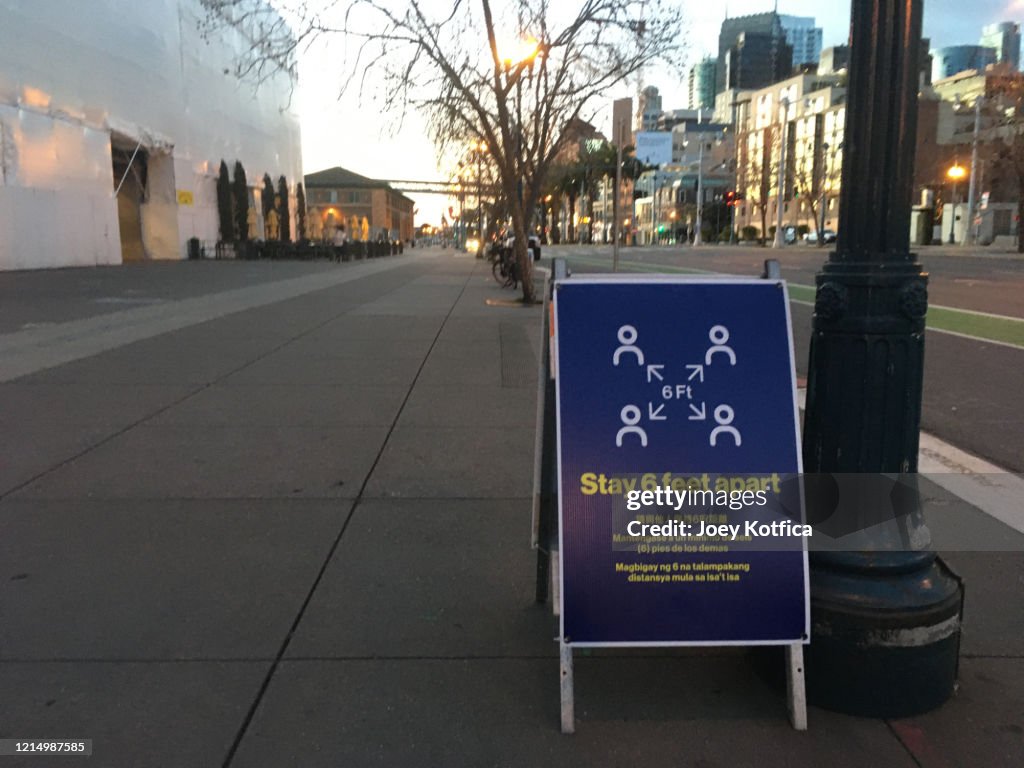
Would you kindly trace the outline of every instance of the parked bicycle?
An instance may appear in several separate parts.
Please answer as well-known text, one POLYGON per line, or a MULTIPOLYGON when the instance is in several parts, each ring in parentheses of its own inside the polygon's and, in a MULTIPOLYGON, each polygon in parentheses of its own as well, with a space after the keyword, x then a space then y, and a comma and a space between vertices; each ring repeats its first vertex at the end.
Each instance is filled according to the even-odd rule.
POLYGON ((493 244, 491 250, 492 274, 500 286, 504 287, 517 288, 519 281, 519 267, 516 261, 513 248, 510 243, 511 239, 498 241, 493 244))
MULTIPOLYGON (((490 254, 492 265, 492 273, 496 281, 503 287, 517 288, 521 279, 519 266, 515 258, 514 237, 510 236, 506 238, 500 239, 491 245, 490 254)), ((534 261, 539 260, 541 252, 540 239, 535 236, 528 236, 528 248, 534 261)))

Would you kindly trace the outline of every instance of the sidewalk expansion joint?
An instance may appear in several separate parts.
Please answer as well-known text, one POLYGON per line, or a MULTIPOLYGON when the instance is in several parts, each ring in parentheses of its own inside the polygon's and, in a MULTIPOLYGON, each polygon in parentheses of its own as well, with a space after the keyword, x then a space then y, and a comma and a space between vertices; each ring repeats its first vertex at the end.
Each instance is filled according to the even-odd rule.
POLYGON ((345 519, 320 568, 285 638, 240 726, 222 764, 222 768, 229 768, 277 670, 280 665, 314 595, 326 572, 328 566, 335 555, 343 537, 363 498, 370 479, 375 471, 429 359, 453 313, 464 295, 478 269, 478 265, 474 264, 461 289, 449 308, 418 368, 410 384, 403 400, 365 477, 345 519))

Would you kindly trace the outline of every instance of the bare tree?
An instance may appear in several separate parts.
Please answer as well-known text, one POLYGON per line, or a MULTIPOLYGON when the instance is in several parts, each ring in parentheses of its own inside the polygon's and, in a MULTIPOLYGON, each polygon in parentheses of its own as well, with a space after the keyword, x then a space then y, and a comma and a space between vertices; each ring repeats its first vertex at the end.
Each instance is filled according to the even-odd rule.
MULTIPOLYGON (((825 180, 820 165, 815 162, 814 143, 812 139, 805 144, 804 154, 795 159, 793 166, 793 187, 797 192, 800 199, 806 201, 813 221, 813 230, 816 235, 818 247, 822 247, 824 243, 820 214, 821 208, 819 204, 822 186, 825 180)), ((824 163, 824 153, 820 158, 820 162, 824 163)))
MULTIPOLYGON (((212 17, 245 29, 253 39, 252 58, 292 71, 298 43, 324 36, 339 36, 351 47, 349 82, 380 95, 385 110, 401 115, 414 108, 426 116, 431 137, 440 153, 460 144, 483 140, 488 146, 511 217, 525 301, 534 302, 534 288, 527 244, 541 190, 552 162, 569 139, 566 130, 575 120, 591 118, 599 99, 657 59, 679 69, 682 51, 682 8, 665 0, 583 0, 575 10, 548 0, 455 0, 441 12, 423 0, 357 0, 336 6, 344 11, 338 24, 331 23, 330 13, 303 2, 284 12, 292 31, 268 23, 261 28, 258 17, 245 12, 257 0, 205 0, 212 17)), ((239 66, 240 71, 261 71, 255 62, 239 66)))
MULTIPOLYGON (((1007 197, 1015 194, 1017 205, 1016 219, 1017 231, 1017 251, 1024 254, 1024 76, 1008 71, 991 84, 989 96, 983 106, 983 112, 987 112, 993 126, 984 132, 979 150, 980 168, 986 168, 985 158, 991 158, 993 181, 1004 188, 1007 197)), ((973 220, 968 220, 968 226, 973 228, 973 220)), ((975 211, 970 211, 968 215, 973 219, 975 211)))
POLYGON ((754 213, 759 214, 761 223, 759 241, 764 245, 768 236, 767 216, 773 190, 773 185, 778 169, 778 157, 781 144, 781 125, 772 124, 761 130, 740 134, 738 145, 739 160, 738 191, 754 213))

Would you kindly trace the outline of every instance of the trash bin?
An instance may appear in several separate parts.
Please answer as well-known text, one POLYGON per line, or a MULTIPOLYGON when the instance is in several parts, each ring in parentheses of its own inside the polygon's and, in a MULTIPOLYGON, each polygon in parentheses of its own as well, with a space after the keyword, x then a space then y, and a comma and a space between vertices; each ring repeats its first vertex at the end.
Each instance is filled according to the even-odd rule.
POLYGON ((187 242, 187 256, 189 260, 199 260, 202 256, 202 252, 200 240, 196 237, 192 237, 187 242))

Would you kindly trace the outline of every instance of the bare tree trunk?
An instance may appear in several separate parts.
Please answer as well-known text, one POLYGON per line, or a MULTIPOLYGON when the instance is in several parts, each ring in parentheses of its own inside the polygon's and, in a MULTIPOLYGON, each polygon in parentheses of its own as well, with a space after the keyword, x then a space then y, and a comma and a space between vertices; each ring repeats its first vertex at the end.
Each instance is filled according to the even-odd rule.
POLYGON ((517 201, 511 205, 512 212, 515 256, 522 282, 522 294, 524 303, 531 304, 536 302, 533 280, 533 267, 531 255, 528 246, 528 233, 525 214, 522 204, 517 201))
POLYGON ((817 238, 817 244, 820 248, 823 244, 823 228, 821 225, 821 220, 815 205, 809 201, 807 202, 811 212, 812 219, 814 223, 814 228, 817 238))

